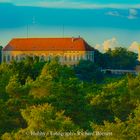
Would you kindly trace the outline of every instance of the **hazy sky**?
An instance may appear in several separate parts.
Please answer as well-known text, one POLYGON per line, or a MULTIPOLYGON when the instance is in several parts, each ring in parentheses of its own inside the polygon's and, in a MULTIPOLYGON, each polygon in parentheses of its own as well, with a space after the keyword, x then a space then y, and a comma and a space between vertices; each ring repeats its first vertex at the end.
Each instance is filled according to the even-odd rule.
POLYGON ((105 44, 110 43, 112 46, 115 41, 115 44, 120 44, 127 47, 132 43, 136 42, 134 41, 140 42, 140 1, 138 0, 78 0, 0 0, 0 43, 4 46, 7 42, 13 38, 18 37, 27 37, 27 24, 28 26, 28 31, 29 37, 63 37, 63 24, 64 26, 64 37, 70 37, 74 36, 76 37, 81 36, 87 40, 92 46, 96 46, 98 47, 105 44))

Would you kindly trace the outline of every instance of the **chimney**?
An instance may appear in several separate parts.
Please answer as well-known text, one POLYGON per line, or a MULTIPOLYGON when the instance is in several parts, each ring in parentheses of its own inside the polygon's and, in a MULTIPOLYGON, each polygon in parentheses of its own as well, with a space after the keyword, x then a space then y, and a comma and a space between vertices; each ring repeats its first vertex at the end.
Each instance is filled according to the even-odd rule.
POLYGON ((72 37, 72 42, 74 42, 74 37, 72 37))

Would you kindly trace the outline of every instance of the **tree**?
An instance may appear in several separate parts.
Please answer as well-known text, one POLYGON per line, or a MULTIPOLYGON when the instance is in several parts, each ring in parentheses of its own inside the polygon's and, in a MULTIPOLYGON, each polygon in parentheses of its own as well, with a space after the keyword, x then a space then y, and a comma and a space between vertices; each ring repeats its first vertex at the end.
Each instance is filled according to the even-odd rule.
POLYGON ((7 112, 8 114, 5 102, 2 100, 0 100, 0 113, 1 111, 0 116, 0 137, 4 132, 8 131, 7 127, 8 123, 8 116, 7 112))
MULTIPOLYGON (((114 135, 111 139, 132 139, 133 136, 136 140, 136 135, 139 135, 139 125, 136 124, 140 122, 139 121, 140 87, 140 75, 136 76, 130 75, 119 78, 108 78, 100 79, 100 69, 96 64, 89 61, 81 61, 75 68, 62 65, 55 59, 44 64, 39 62, 38 58, 32 59, 33 58, 19 62, 13 62, 9 64, 4 63, 0 65, 0 96, 2 100, 0 100, 0 134, 4 134, 1 139, 8 140, 14 139, 18 140, 27 139, 27 140, 34 139, 38 140, 43 139, 71 139, 75 140, 79 139, 106 139, 106 137, 90 137, 86 136, 54 137, 43 137, 37 136, 31 137, 31 133, 37 132, 60 131, 58 132, 70 131, 77 132, 77 130, 89 132, 102 131, 112 131, 114 135), (81 75, 81 78, 77 77, 77 73, 81 75), (93 121, 92 125, 89 124, 93 121), (23 73, 23 75, 18 75, 23 73)), ((112 56, 112 50, 109 51, 109 60, 112 56)))
POLYGON ((139 95, 140 87, 140 75, 136 76, 138 77, 128 76, 128 87, 129 93, 128 94, 130 98, 130 102, 135 106, 138 106, 136 105, 140 103, 140 93, 139 95))
POLYGON ((101 73, 100 68, 94 63, 90 61, 87 61, 83 60, 81 61, 80 61, 78 65, 74 67, 75 72, 81 80, 89 82, 93 81, 98 82, 100 82, 103 78, 103 73, 101 73))
MULTIPOLYGON (((32 106, 24 110, 23 109, 21 113, 23 117, 26 120, 27 124, 27 128, 23 129, 22 127, 17 133, 13 133, 9 134, 7 133, 1 138, 4 140, 7 138, 16 139, 35 139, 39 139, 42 137, 38 135, 33 135, 30 133, 35 133, 40 132, 45 133, 44 137, 46 137, 46 139, 50 137, 52 135, 49 135, 49 132, 54 132, 52 133, 59 132, 68 132, 72 131, 75 132, 79 129, 71 120, 71 119, 65 116, 63 111, 59 112, 56 112, 55 108, 48 104, 42 104, 44 105, 32 106), (47 134, 48 131, 48 136, 47 134)), ((51 137, 52 139, 53 137, 53 136, 51 137)), ((54 138, 56 137, 55 135, 54 138)))
MULTIPOLYGON (((116 81, 115 82, 103 85, 102 89, 100 89, 96 92, 91 94, 91 98, 90 102, 93 109, 92 110, 93 113, 95 114, 94 117, 93 116, 95 122, 100 124, 103 123, 104 120, 108 120, 112 122, 115 116, 121 120, 126 120, 126 119, 131 112, 132 114, 132 112, 135 108, 136 107, 135 102, 132 102, 132 97, 131 99, 130 91, 128 87, 128 80, 127 78, 123 78, 123 79, 116 81)), ((138 94, 137 96, 139 96, 138 94)))
POLYGON ((34 80, 38 77, 42 69, 46 62, 40 62, 38 58, 39 57, 35 57, 35 59, 34 59, 31 57, 27 57, 26 59, 19 62, 13 61, 11 62, 9 66, 12 71, 13 74, 18 76, 19 81, 23 86, 25 83, 27 78, 30 77, 34 80))
POLYGON ((2 46, 0 46, 0 65, 2 61, 2 46))
POLYGON ((6 92, 6 87, 9 82, 10 78, 12 75, 12 71, 10 69, 8 64, 4 63, 0 65, 0 98, 4 100, 5 101, 9 99, 7 98, 9 98, 7 93, 6 92))
POLYGON ((61 65, 57 59, 58 58, 54 58, 53 60, 48 63, 46 63, 46 64, 43 68, 41 72, 41 75, 39 76, 41 79, 46 78, 44 79, 49 79, 53 81, 58 81, 62 78, 64 79, 68 79, 70 77, 74 77, 75 75, 75 74, 71 67, 63 66, 61 65))
POLYGON ((125 48, 119 47, 118 47, 113 50, 109 49, 105 54, 104 52, 104 59, 107 60, 106 68, 115 69, 135 69, 135 68, 138 63, 138 59, 137 61, 138 55, 136 53, 129 51, 125 48))
POLYGON ((106 66, 108 59, 109 58, 105 57, 105 55, 99 51, 95 49, 94 52, 94 58, 95 62, 94 63, 101 68, 106 68, 106 66))
POLYGON ((59 86, 59 82, 67 80, 67 79, 75 77, 74 71, 73 71, 71 67, 64 66, 60 65, 58 61, 55 59, 50 62, 45 64, 41 72, 41 73, 37 79, 33 82, 32 87, 30 93, 30 95, 32 95, 36 98, 43 98, 48 96, 52 94, 53 96, 53 93, 57 93, 59 86))
POLYGON ((46 64, 42 70, 41 74, 37 80, 34 83, 31 89, 30 94, 31 95, 37 100, 39 99, 39 103, 42 103, 40 104, 47 102, 53 105, 58 111, 63 110, 65 110, 65 115, 71 117, 71 118, 75 124, 80 125, 78 124, 83 125, 80 127, 87 127, 88 122, 85 116, 86 114, 85 109, 83 112, 83 107, 86 108, 86 104, 85 93, 82 91, 83 87, 82 83, 76 77, 72 68, 65 66, 60 65, 56 60, 54 60, 49 63, 46 64), (85 123, 82 124, 83 120, 85 123), (78 109, 77 107, 78 105, 78 109))
POLYGON ((20 93, 21 85, 19 81, 18 80, 17 75, 14 75, 14 76, 10 78, 9 83, 6 87, 6 90, 10 97, 17 97, 22 96, 18 93, 20 93))
MULTIPOLYGON (((134 115, 132 114, 128 117, 126 121, 121 121, 120 119, 116 118, 115 117, 115 122, 111 122, 111 123, 107 121, 104 121, 104 125, 98 125, 92 124, 93 130, 93 131, 104 132, 111 132, 112 134, 110 137, 109 135, 110 139, 114 140, 119 139, 128 139, 135 140, 140 138, 140 124, 139 126, 140 122, 140 105, 138 105, 138 106, 134 111, 134 115)), ((97 139, 102 140, 102 139, 104 140, 108 137, 102 136, 95 137, 97 136, 94 137, 97 139)))

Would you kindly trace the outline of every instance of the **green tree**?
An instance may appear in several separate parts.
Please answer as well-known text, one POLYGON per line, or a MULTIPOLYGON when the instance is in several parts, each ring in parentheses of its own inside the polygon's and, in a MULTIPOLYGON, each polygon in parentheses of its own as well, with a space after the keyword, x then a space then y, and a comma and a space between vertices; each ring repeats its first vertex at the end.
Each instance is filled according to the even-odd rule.
POLYGON ((80 61, 78 65, 73 69, 75 69, 75 73, 77 74, 80 79, 88 82, 94 81, 97 82, 101 82, 99 81, 103 80, 103 73, 101 73, 100 68, 94 63, 90 61, 87 61, 84 60, 80 61))
POLYGON ((140 104, 134 111, 134 115, 132 114, 128 117, 126 121, 121 121, 120 119, 116 118, 115 117, 115 122, 111 122, 111 123, 107 121, 104 121, 104 125, 98 125, 92 124, 93 130, 93 131, 106 132, 111 132, 112 134, 112 135, 108 137, 106 136, 95 136, 97 140, 103 140, 101 139, 105 140, 110 137, 110 139, 115 140, 121 139, 124 140, 122 139, 133 140, 140 139, 140 124, 139 126, 140 122, 140 104))
POLYGON ((78 79, 77 78, 72 69, 72 68, 65 66, 61 66, 56 60, 52 61, 48 64, 46 64, 42 70, 41 74, 37 80, 34 83, 31 89, 30 94, 31 95, 36 99, 38 103, 43 103, 47 102, 53 105, 58 111, 61 110, 65 110, 65 115, 71 117, 75 124, 80 125, 83 129, 87 128, 89 123, 88 117, 86 117, 87 112, 90 114, 88 109, 88 107, 86 111, 86 104, 87 102, 85 97, 86 95, 86 91, 85 93, 83 89, 84 87, 83 82, 82 82, 78 79), (39 102, 38 100, 39 98, 39 102))
POLYGON ((118 47, 113 50, 109 49, 105 54, 104 52, 104 59, 107 60, 106 67, 106 68, 117 69, 135 69, 135 68, 138 63, 137 59, 138 57, 139 56, 135 53, 130 51, 129 52, 126 48, 118 47))
POLYGON ((43 68, 41 72, 40 78, 43 79, 43 78, 48 79, 50 79, 57 82, 58 81, 62 78, 64 79, 68 79, 70 77, 74 77, 75 75, 75 74, 71 67, 63 66, 61 65, 57 59, 58 58, 54 58, 53 60, 48 63, 46 63, 46 64, 43 68))
POLYGON ((2 46, 0 46, 0 64, 2 61, 2 46))
POLYGON ((106 66, 108 59, 109 58, 105 57, 105 55, 98 50, 95 49, 94 52, 94 58, 95 62, 94 63, 101 68, 106 68, 106 66))
POLYGON ((37 57, 36 56, 34 60, 32 57, 27 57, 26 59, 19 62, 13 61, 11 62, 9 66, 12 71, 13 74, 18 76, 19 82, 24 85, 26 81, 27 78, 30 77, 34 80, 38 77, 42 69, 46 62, 42 62, 38 60, 40 59, 37 57))
POLYGON ((18 93, 20 93, 21 85, 19 81, 18 80, 17 75, 15 75, 11 77, 9 81, 9 83, 6 87, 6 90, 10 97, 17 97, 22 96, 18 93))
POLYGON ((113 120, 115 116, 120 119, 122 120, 126 120, 126 119, 130 113, 134 110, 136 106, 134 102, 133 103, 130 95, 130 91, 128 87, 128 79, 126 78, 121 79, 123 80, 119 80, 115 82, 103 85, 102 89, 99 89, 97 92, 89 94, 91 95, 90 102, 93 109, 92 112, 94 112, 94 119, 96 123, 101 123, 105 120, 113 121, 113 120))
POLYGON ((0 137, 4 132, 8 131, 7 126, 9 125, 8 118, 7 110, 5 102, 2 100, 0 100, 0 113, 1 111, 0 116, 0 137))
POLYGON ((8 64, 4 63, 0 65, 0 98, 6 101, 8 98, 9 98, 7 93, 6 92, 6 87, 9 82, 10 78, 12 75, 12 71, 10 69, 8 64))
MULTIPOLYGON (((44 105, 32 106, 24 110, 23 109, 21 113, 23 117, 26 120, 27 124, 27 128, 21 129, 18 132, 9 134, 7 133, 4 135, 3 135, 2 139, 4 140, 8 138, 9 139, 17 139, 15 140, 22 139, 41 139, 41 136, 32 135, 31 133, 35 133, 40 132, 47 134, 45 133, 49 132, 47 133, 51 132, 55 133, 56 132, 68 132, 72 131, 75 132, 79 129, 71 120, 71 119, 65 116, 63 111, 59 112, 56 111, 55 108, 48 104, 42 104, 44 105)), ((43 137, 43 139, 47 139, 48 137, 48 140, 51 135, 48 134, 43 137)), ((56 138, 59 136, 52 136, 52 138, 56 138)))

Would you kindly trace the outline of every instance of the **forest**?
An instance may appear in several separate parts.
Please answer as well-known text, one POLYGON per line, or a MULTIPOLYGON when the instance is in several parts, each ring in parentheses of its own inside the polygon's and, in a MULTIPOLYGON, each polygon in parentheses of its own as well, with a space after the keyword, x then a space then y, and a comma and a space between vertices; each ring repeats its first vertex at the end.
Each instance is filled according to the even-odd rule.
POLYGON ((27 57, 26 59, 19 62, 13 61, 8 64, 4 63, 0 64, 0 136, 2 140, 80 140, 136 140, 140 139, 140 75, 134 75, 128 74, 119 76, 115 76, 103 74, 100 70, 101 68, 132 69, 139 63, 137 60, 137 54, 130 52, 123 48, 117 48, 114 50, 109 50, 103 54, 97 51, 95 53, 95 63, 83 60, 76 66, 68 66, 60 64, 57 58, 55 58, 50 61, 39 61, 38 56, 34 59, 31 57, 27 57))

